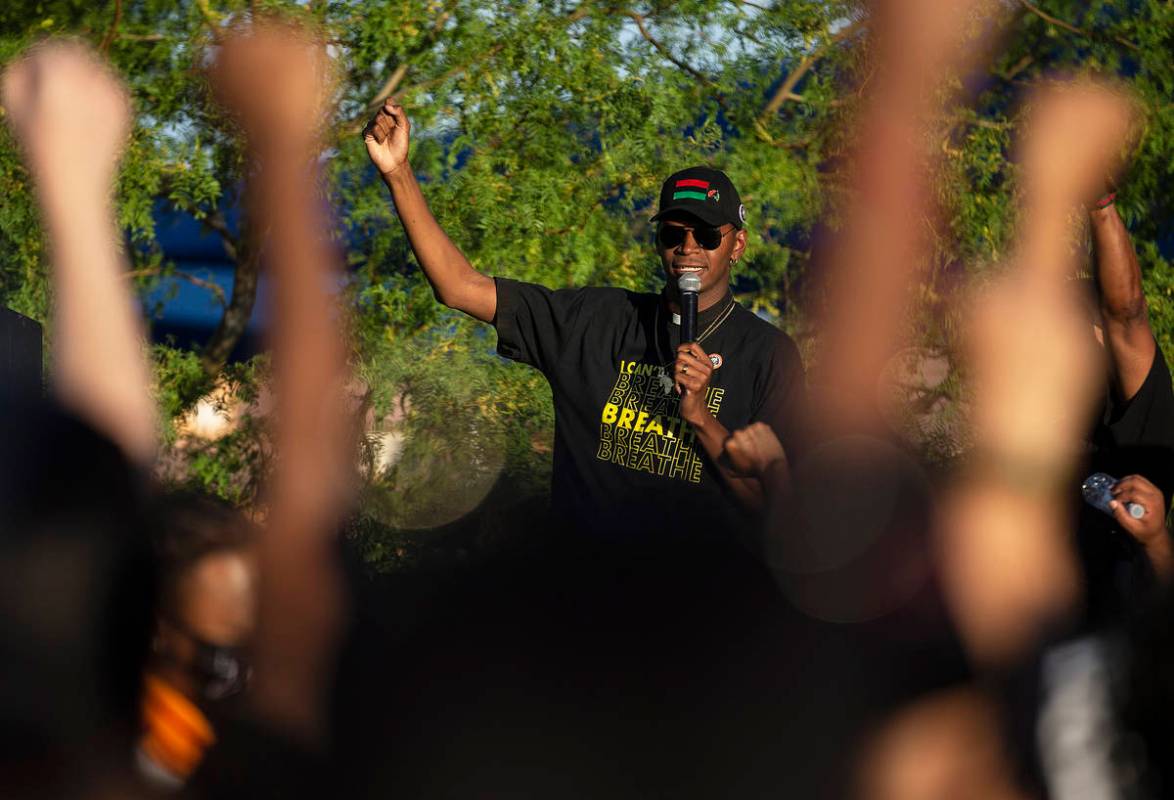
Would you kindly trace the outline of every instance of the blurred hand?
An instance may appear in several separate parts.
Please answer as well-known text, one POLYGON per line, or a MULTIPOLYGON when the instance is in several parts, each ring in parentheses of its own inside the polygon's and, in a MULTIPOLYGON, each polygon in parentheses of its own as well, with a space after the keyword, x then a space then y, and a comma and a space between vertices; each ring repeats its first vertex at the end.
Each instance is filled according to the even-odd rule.
POLYGON ((127 140, 131 116, 129 99, 124 85, 93 51, 78 43, 59 41, 35 48, 4 70, 0 99, 9 125, 26 154, 27 162, 40 182, 56 178, 67 180, 74 189, 108 191, 127 140))
POLYGON ((278 143, 309 147, 317 138, 323 126, 330 86, 329 62, 322 44, 304 29, 283 22, 263 21, 237 30, 222 41, 208 72, 217 101, 229 112, 238 119, 253 146, 262 148, 278 143))
POLYGON ((1167 536, 1165 503, 1161 490, 1141 475, 1131 475, 1119 480, 1110 491, 1113 497, 1110 503, 1114 518, 1121 527, 1145 547, 1151 547, 1167 536), (1129 513, 1128 506, 1129 502, 1139 505, 1145 510, 1140 520, 1135 518, 1129 513))
POLYGON ((785 462, 786 456, 783 447, 770 426, 762 422, 754 422, 748 426, 733 432, 727 439, 724 445, 724 451, 735 471, 743 475, 762 476, 772 464, 780 460, 785 462))
POLYGON ((410 140, 410 123, 402 107, 389 99, 363 130, 364 141, 370 158, 382 175, 389 176, 401 169, 407 163, 410 140))
POLYGON ((1030 201, 1083 202, 1100 197, 1122 167, 1135 142, 1139 128, 1136 102, 1122 89, 1090 80, 1083 80, 1067 84, 1050 85, 1038 90, 1030 101, 1020 151, 1024 184, 1030 201))
POLYGON ((982 53, 974 46, 981 43, 977 34, 983 27, 985 19, 992 18, 997 10, 997 3, 989 0, 874 0, 868 4, 871 23, 883 48, 878 58, 890 67, 911 77, 916 73, 919 80, 940 80, 943 71, 955 69, 982 53))

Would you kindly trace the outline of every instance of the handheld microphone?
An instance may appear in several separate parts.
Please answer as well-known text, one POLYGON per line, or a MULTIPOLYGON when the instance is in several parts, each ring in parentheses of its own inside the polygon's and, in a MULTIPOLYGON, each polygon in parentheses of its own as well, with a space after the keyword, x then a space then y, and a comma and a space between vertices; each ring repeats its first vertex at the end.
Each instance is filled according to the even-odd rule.
POLYGON ((695 274, 688 273, 681 276, 678 281, 681 310, 681 342, 684 343, 696 341, 697 333, 698 298, 701 285, 701 279, 695 274))

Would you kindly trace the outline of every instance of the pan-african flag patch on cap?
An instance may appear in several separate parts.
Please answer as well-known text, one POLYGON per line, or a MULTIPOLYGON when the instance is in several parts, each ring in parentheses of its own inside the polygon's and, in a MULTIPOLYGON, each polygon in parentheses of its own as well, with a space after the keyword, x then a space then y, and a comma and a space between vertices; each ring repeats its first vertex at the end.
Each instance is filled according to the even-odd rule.
POLYGON ((691 178, 676 180, 672 200, 685 199, 692 199, 704 201, 710 186, 709 182, 704 180, 691 178))

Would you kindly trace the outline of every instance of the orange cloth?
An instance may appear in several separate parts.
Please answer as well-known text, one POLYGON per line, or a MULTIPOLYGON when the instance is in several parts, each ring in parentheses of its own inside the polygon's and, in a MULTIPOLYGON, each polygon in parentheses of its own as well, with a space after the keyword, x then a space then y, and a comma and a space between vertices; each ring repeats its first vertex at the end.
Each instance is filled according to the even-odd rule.
POLYGON ((181 779, 186 780, 198 766, 205 752, 216 740, 210 723, 200 710, 180 692, 159 677, 148 674, 144 680, 144 693, 142 709, 145 732, 140 743, 141 751, 163 769, 181 779))

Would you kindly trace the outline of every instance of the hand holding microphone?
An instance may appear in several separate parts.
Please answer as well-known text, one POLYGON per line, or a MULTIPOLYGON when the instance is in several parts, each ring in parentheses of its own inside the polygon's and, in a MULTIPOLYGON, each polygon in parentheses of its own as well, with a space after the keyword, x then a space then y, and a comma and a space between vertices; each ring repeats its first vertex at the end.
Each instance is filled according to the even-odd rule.
POLYGON ((1167 536, 1165 499, 1160 489, 1147 479, 1139 475, 1129 475, 1115 482, 1111 489, 1110 512, 1121 527, 1143 545, 1149 546, 1157 540, 1167 536))
POLYGON ((684 274, 678 280, 681 309, 681 341, 673 368, 674 386, 681 397, 680 406, 681 418, 692 425, 700 425, 709 414, 705 403, 706 393, 713 370, 713 366, 708 355, 696 341, 697 335, 698 294, 701 287, 700 277, 692 274, 684 274))
POLYGON ((701 280, 696 274, 684 274, 679 278, 678 283, 681 311, 681 344, 697 341, 697 322, 699 294, 701 287, 701 280))

